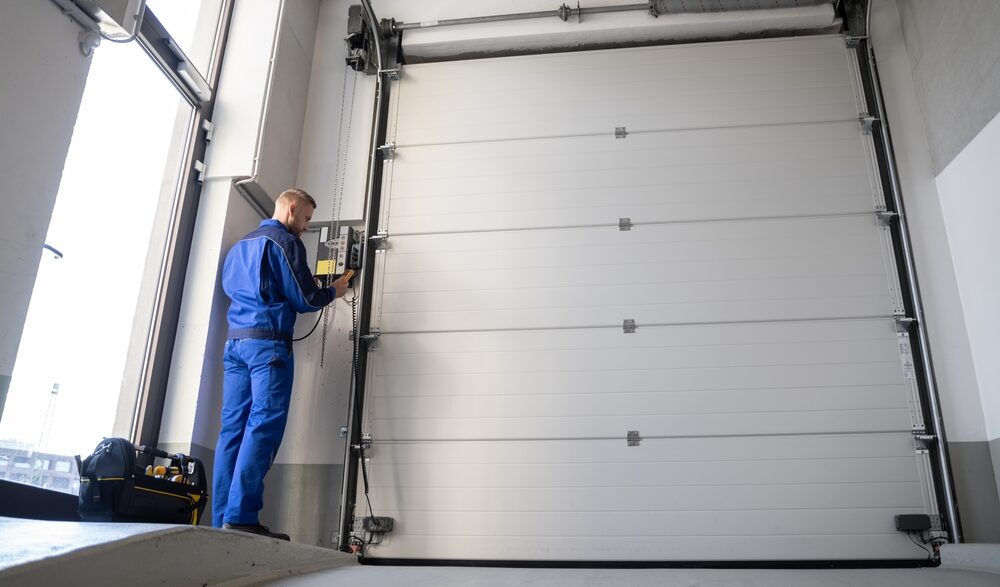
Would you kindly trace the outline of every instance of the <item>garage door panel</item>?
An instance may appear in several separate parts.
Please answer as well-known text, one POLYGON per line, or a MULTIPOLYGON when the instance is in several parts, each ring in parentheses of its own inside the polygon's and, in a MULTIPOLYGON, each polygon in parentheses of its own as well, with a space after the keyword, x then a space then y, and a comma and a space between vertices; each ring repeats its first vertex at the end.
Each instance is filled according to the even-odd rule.
POLYGON ((861 435, 832 435, 732 437, 644 438, 639 447, 628 447, 619 439, 562 440, 505 442, 465 441, 456 443, 428 442, 380 443, 372 448, 373 463, 392 471, 397 463, 411 466, 428 465, 569 464, 579 464, 595 468, 604 464, 635 464, 658 469, 662 463, 765 461, 866 461, 873 458, 906 459, 913 457, 913 435, 909 431, 893 433, 873 433, 861 435))
MULTIPOLYGON (((581 270, 618 267, 626 269, 631 265, 725 261, 770 261, 776 265, 798 260, 813 261, 816 257, 838 255, 857 257, 862 255, 875 256, 880 251, 864 250, 867 243, 877 242, 874 226, 865 238, 846 242, 832 242, 819 235, 814 239, 785 238, 772 234, 770 238, 715 240, 709 238, 687 241, 664 241, 657 248, 631 235, 619 235, 617 229, 572 229, 567 246, 550 246, 533 252, 512 245, 526 234, 521 233, 506 235, 513 247, 506 249, 466 249, 464 244, 477 238, 440 239, 444 244, 438 252, 406 253, 402 241, 394 242, 386 257, 385 274, 446 272, 455 273, 479 269, 492 270, 523 268, 560 268, 573 267, 581 270)), ((637 234, 656 227, 643 227, 633 231, 637 234)))
POLYGON ((870 194, 858 191, 848 194, 836 186, 807 188, 791 185, 787 191, 779 186, 760 185, 758 191, 741 181, 739 198, 734 198, 734 184, 721 184, 706 190, 689 190, 674 196, 659 188, 631 188, 626 193, 610 189, 598 192, 585 188, 570 192, 537 192, 504 196, 490 195, 480 198, 473 196, 447 197, 397 201, 391 209, 393 215, 390 224, 396 234, 432 233, 466 231, 507 230, 514 225, 523 228, 569 227, 573 226, 616 223, 623 216, 637 222, 661 222, 780 216, 803 216, 821 214, 849 214, 873 208, 870 194), (597 200, 610 202, 606 204, 589 205, 597 200), (615 202, 616 194, 621 201, 615 202))
POLYGON ((530 414, 539 417, 622 416, 648 414, 702 414, 725 413, 748 414, 759 412, 762 406, 782 406, 771 411, 792 412, 808 410, 880 409, 905 407, 905 389, 901 386, 859 386, 846 388, 756 389, 630 393, 613 390, 575 395, 534 393, 497 396, 404 396, 371 397, 372 413, 381 418, 395 419, 409 417, 417 419, 438 418, 510 418, 530 414))
MULTIPOLYGON (((856 119, 857 111, 853 96, 841 102, 799 105, 770 106, 747 110, 723 108, 688 112, 666 112, 643 116, 635 114, 576 115, 566 121, 546 115, 532 116, 514 126, 508 121, 500 122, 467 120, 464 124, 478 127, 473 135, 468 133, 468 126, 458 126, 459 119, 448 119, 449 126, 400 129, 394 139, 400 147, 430 144, 459 143, 474 140, 506 141, 530 138, 572 136, 583 134, 612 133, 617 126, 635 130, 668 131, 722 127, 787 124, 807 124, 823 121, 838 122, 856 119)), ((732 102, 738 102, 738 95, 732 102)))
POLYGON ((855 212, 874 209, 866 163, 858 148, 861 138, 857 122, 808 128, 786 127, 679 133, 634 134, 626 141, 598 137, 403 149, 394 160, 390 226, 395 233, 496 229, 525 225, 554 226, 606 222, 625 215, 647 221, 855 212), (797 139, 803 130, 809 130, 813 141, 797 139))
MULTIPOLYGON (((617 140, 609 136, 536 141, 502 145, 503 150, 492 144, 457 145, 433 148, 433 156, 420 158, 419 152, 430 148, 403 149, 393 160, 394 200, 430 197, 448 191, 452 185, 465 183, 465 192, 474 192, 478 186, 489 185, 504 193, 523 191, 524 186, 578 189, 591 186, 591 180, 601 180, 619 188, 654 183, 662 186, 705 183, 706 177, 699 173, 712 168, 725 175, 711 177, 712 182, 762 180, 779 185, 797 179, 830 179, 867 173, 866 163, 858 149, 860 131, 855 127, 853 138, 787 142, 775 133, 754 129, 758 139, 750 144, 665 147, 661 145, 678 133, 635 134, 628 139, 629 148, 611 144, 617 140), (829 161, 841 167, 836 175, 821 163, 829 161), (548 185, 538 182, 540 173, 552 178, 548 185), (578 143, 594 144, 588 152, 576 147, 578 143)), ((681 133, 692 142, 703 133, 681 133)))
MULTIPOLYGON (((387 356, 376 363, 375 375, 410 375, 416 377, 427 375, 459 373, 500 373, 517 371, 528 377, 535 373, 555 373, 579 370, 592 371, 638 371, 654 366, 659 370, 683 368, 756 366, 808 364, 858 364, 900 361, 899 350, 895 340, 847 341, 829 342, 799 342, 792 344, 719 344, 708 347, 688 346, 637 348, 633 346, 591 349, 541 350, 512 350, 491 352, 456 350, 446 353, 410 353, 387 356)), ((625 338, 629 335, 618 333, 618 337, 625 338)))
POLYGON ((645 305, 610 304, 572 308, 559 307, 539 309, 474 311, 447 311, 430 313, 406 313, 382 312, 381 329, 386 332, 404 332, 450 330, 481 330, 573 328, 602 326, 620 323, 625 318, 634 319, 637 324, 655 325, 681 323, 764 321, 780 319, 797 320, 830 319, 885 315, 890 313, 889 303, 884 296, 858 296, 854 297, 778 298, 766 300, 732 301, 724 304, 712 303, 689 303, 645 305))
POLYGON ((416 530, 433 528, 439 534, 467 534, 476 528, 491 528, 489 534, 507 536, 544 536, 554 539, 582 534, 594 527, 603 528, 608 536, 662 536, 667 528, 672 536, 714 536, 720 527, 730 528, 732 534, 748 536, 761 535, 869 534, 893 531, 893 515, 920 513, 920 508, 891 508, 887 510, 876 509, 784 510, 759 511, 615 512, 606 511, 581 513, 545 512, 531 512, 527 516, 493 512, 411 512, 399 522, 398 532, 404 535, 409 527, 416 530), (806 527, 821 528, 823 532, 805 531, 806 527))
POLYGON ((532 375, 529 383, 519 374, 501 373, 479 374, 437 374, 417 378, 410 376, 381 375, 374 378, 373 385, 384 395, 433 394, 446 390, 452 393, 479 394, 497 394, 508 393, 528 387, 548 390, 553 393, 572 393, 595 387, 613 387, 633 391, 655 391, 667 389, 737 389, 747 387, 803 387, 814 386, 831 387, 899 383, 903 368, 897 363, 886 363, 834 364, 737 367, 722 368, 682 368, 670 370, 667 378, 662 370, 648 369, 637 372, 615 372, 585 371, 570 373, 542 373, 532 375))
MULTIPOLYGON (((726 126, 853 119, 857 115, 853 91, 846 76, 847 62, 843 48, 819 55, 798 54, 747 58, 731 47, 728 59, 652 64, 641 73, 642 78, 671 80, 725 78, 753 71, 765 74, 784 74, 763 92, 709 89, 687 94, 656 93, 654 88, 637 94, 637 88, 619 85, 620 80, 634 82, 637 68, 620 63, 614 68, 596 66, 565 70, 560 63, 536 64, 517 72, 518 86, 530 92, 534 86, 548 89, 545 97, 518 107, 493 108, 491 97, 509 92, 509 81, 500 73, 502 66, 484 77, 459 65, 452 77, 427 79, 427 71, 435 68, 419 65, 408 67, 405 83, 400 87, 399 121, 395 137, 398 144, 420 144, 467 140, 499 139, 530 135, 559 136, 583 132, 601 132, 623 125, 646 129, 709 126, 726 126), (798 72, 824 70, 830 71, 829 82, 820 82, 823 87, 803 87, 798 72), (466 98, 461 106, 437 97, 448 96, 466 98), (630 108, 619 108, 621 102, 630 102, 630 108)), ((645 48, 625 52, 642 53, 645 48)))
MULTIPOLYGON (((629 188, 628 184, 655 175, 656 165, 620 167, 612 171, 600 165, 563 170, 558 168, 550 170, 540 177, 536 173, 494 168, 490 174, 481 173, 478 177, 439 177, 404 179, 393 178, 393 191, 399 190, 401 199, 408 197, 411 193, 433 195, 449 193, 448 186, 453 186, 451 192, 469 191, 468 183, 488 186, 499 193, 515 193, 530 190, 558 189, 575 185, 597 187, 629 188), (437 184, 445 184, 440 189, 437 184)), ((709 176, 713 183, 756 181, 766 181, 779 183, 783 180, 812 180, 830 176, 830 164, 841 164, 849 169, 863 170, 864 159, 857 155, 831 160, 809 156, 790 161, 744 162, 719 162, 702 159, 687 164, 674 166, 664 165, 665 169, 660 169, 661 177, 668 177, 669 181, 660 180, 662 185, 689 184, 706 181, 709 176)))
POLYGON ((910 429, 910 412, 905 408, 865 409, 788 412, 761 411, 750 414, 644 415, 627 416, 549 417, 475 418, 436 418, 418 419, 411 417, 392 419, 375 417, 371 425, 389 439, 438 440, 534 438, 623 437, 628 430, 636 430, 650 436, 738 435, 825 433, 852 433, 876 431, 899 431, 910 429))
MULTIPOLYGON (((625 72, 601 72, 604 83, 597 83, 593 78, 567 77, 562 88, 564 99, 558 102, 562 108, 571 104, 587 110, 591 102, 581 97, 591 95, 595 91, 606 98, 619 97, 622 104, 641 112, 649 109, 656 111, 666 105, 679 107, 695 96, 700 99, 732 100, 731 94, 738 93, 745 97, 766 96, 777 102, 784 98, 781 94, 798 91, 823 91, 819 99, 829 100, 831 95, 837 96, 850 89, 837 74, 847 65, 839 55, 830 55, 826 60, 827 69, 813 69, 806 71, 728 72, 726 76, 712 75, 696 75, 686 76, 682 85, 675 80, 652 78, 637 82, 625 72), (655 104, 648 104, 648 100, 655 100, 655 104)), ((482 109, 475 97, 490 98, 489 83, 503 83, 491 80, 486 87, 468 88, 461 92, 442 93, 429 84, 419 88, 417 83, 407 87, 408 93, 400 111, 402 115, 429 110, 460 112, 469 115, 482 109)), ((535 86, 523 88, 505 97, 505 105, 511 112, 523 112, 543 103, 554 103, 550 87, 535 86)), ((772 70, 783 66, 779 62, 768 65, 772 70)), ((786 61, 785 65, 795 65, 786 61)))
POLYGON ((408 488, 405 493, 394 494, 389 486, 374 486, 385 491, 378 508, 402 512, 419 511, 483 512, 506 511, 511 504, 517 504, 519 512, 593 512, 614 504, 614 510, 627 512, 705 510, 723 511, 745 509, 771 510, 806 509, 831 509, 918 508, 923 506, 921 486, 917 481, 904 482, 862 483, 738 485, 676 486, 658 487, 655 493, 640 487, 588 487, 585 491, 562 487, 525 488, 515 487, 478 488, 475 492, 464 488, 408 488))
MULTIPOLYGON (((589 463, 487 464, 423 464, 395 463, 381 464, 374 458, 369 469, 372 486, 406 491, 412 488, 463 488, 469 490, 496 488, 562 488, 568 493, 581 493, 593 488, 650 488, 755 485, 769 487, 808 484, 820 485, 842 483, 906 483, 919 481, 912 456, 842 459, 779 460, 760 455, 757 460, 732 461, 714 460, 679 462, 659 462, 605 463, 598 467, 589 463)), ((623 439, 616 442, 620 452, 634 451, 640 455, 652 451, 642 450, 644 446, 627 448, 623 439)), ((508 451, 525 450, 519 443, 505 443, 508 451)), ((716 504, 719 510, 734 507, 730 502, 716 504)), ((733 445, 743 439, 730 439, 733 445)))
POLYGON ((524 267, 480 270, 472 269, 458 273, 445 271, 433 272, 423 271, 386 274, 384 282, 384 293, 487 290, 510 288, 513 283, 526 284, 544 282, 553 287, 593 287, 615 285, 665 284, 690 282, 715 283, 719 287, 741 287, 743 283, 773 279, 846 278, 855 275, 877 275, 883 270, 884 260, 869 253, 851 256, 824 254, 806 258, 788 258, 784 263, 776 264, 766 259, 752 259, 670 262, 624 263, 615 264, 623 270, 614 272, 589 271, 578 266, 546 267, 524 267))
POLYGON ((558 115, 535 108, 529 112, 508 109, 436 110, 421 120, 399 128, 395 137, 401 147, 468 142, 472 140, 508 141, 539 137, 558 137, 597 133, 612 133, 618 125, 634 131, 657 131, 759 125, 797 124, 821 122, 850 121, 857 110, 853 95, 847 87, 831 95, 831 88, 786 89, 762 92, 715 94, 666 98, 659 96, 623 98, 605 90, 602 98, 590 96, 586 102, 574 102, 572 98, 553 106, 562 112, 558 115), (470 125, 476 127, 474 135, 469 132, 470 125))
POLYGON ((896 339, 896 326, 891 318, 869 320, 741 324, 723 324, 642 328, 625 337, 618 328, 598 329, 483 332, 431 332, 408 334, 387 334, 380 337, 378 352, 372 355, 372 363, 377 364, 392 360, 396 356, 414 353, 449 354, 453 351, 489 352, 517 350, 534 351, 554 351, 572 349, 628 349, 705 347, 706 352, 714 352, 715 347, 727 347, 733 345, 781 345, 796 346, 802 343, 883 341, 891 345, 896 339))
MULTIPOLYGON (((849 251, 872 254, 871 246, 877 244, 876 221, 872 216, 853 217, 764 219, 752 221, 636 225, 624 235, 619 231, 616 218, 613 226, 556 230, 523 230, 506 233, 493 232, 395 236, 389 245, 391 269, 399 256, 414 253, 439 253, 435 255, 442 263, 474 250, 479 257, 483 251, 500 253, 514 251, 525 264, 537 256, 558 254, 583 246, 598 247, 640 245, 660 245, 627 252, 631 255, 651 255, 640 259, 678 259, 682 250, 677 248, 679 243, 705 243, 701 246, 710 250, 727 250, 733 247, 759 247, 773 255, 784 251, 786 256, 794 255, 799 247, 811 252, 849 251), (728 241, 743 241, 734 245, 728 241), (449 255, 439 254, 444 249, 449 255)), ((414 259, 405 259, 405 266, 413 265, 414 259)), ((559 258, 558 262, 572 262, 572 259, 559 258)))
POLYGON ((700 560, 716 561, 791 560, 817 561, 829 560, 832 552, 850 560, 893 560, 926 558, 926 551, 921 555, 918 547, 896 532, 865 534, 773 536, 769 535, 733 536, 718 535, 714 536, 601 536, 517 537, 482 535, 445 536, 428 531, 422 534, 397 535, 387 539, 379 551, 390 557, 413 556, 432 559, 481 560, 625 561, 700 560))
MULTIPOLYGON (((595 307, 607 305, 609 299, 628 299, 631 305, 640 306, 686 304, 698 301, 727 303, 779 299, 804 299, 842 297, 870 297, 880 300, 875 306, 879 310, 886 307, 883 298, 887 289, 880 272, 869 276, 833 277, 808 277, 788 279, 750 280, 739 283, 739 290, 714 282, 706 283, 681 280, 662 284, 650 283, 639 285, 607 285, 599 289, 595 287, 533 287, 515 279, 510 285, 516 286, 491 290, 472 290, 468 288, 427 292, 386 293, 383 297, 383 312, 387 314, 396 313, 421 313, 430 316, 437 312, 510 310, 567 307, 595 307)), ((872 310, 858 309, 861 315, 872 310)))
POLYGON ((586 63, 581 63, 570 55, 554 54, 530 60, 504 58, 453 64, 449 69, 420 64, 407 67, 406 88, 408 92, 406 103, 411 109, 402 113, 422 112, 440 100, 455 95, 489 98, 498 90, 508 92, 512 75, 518 80, 519 89, 537 99, 510 103, 526 110, 542 101, 555 102, 564 97, 556 93, 561 89, 572 98, 589 95, 588 90, 607 90, 609 85, 628 91, 626 96, 672 90, 680 94, 698 92, 730 92, 776 87, 815 86, 834 83, 850 88, 841 74, 847 66, 843 47, 835 47, 833 42, 821 49, 796 52, 776 43, 747 44, 739 54, 730 47, 715 52, 715 57, 706 58, 709 52, 700 50, 696 56, 686 46, 666 51, 647 48, 591 52, 586 63), (755 84, 752 75, 766 76, 767 85, 755 84), (558 87, 553 88, 553 76, 558 78, 558 87))
MULTIPOLYGON (((628 217, 638 222, 653 222, 853 213, 875 211, 871 193, 853 186, 843 191, 844 179, 824 188, 823 179, 805 178, 831 162, 802 162, 793 167, 777 165, 771 175, 759 165, 748 164, 742 169, 733 166, 722 169, 713 164, 689 166, 673 175, 676 185, 628 185, 643 182, 636 176, 616 178, 607 173, 589 171, 569 172, 561 176, 550 174, 545 181, 537 181, 529 176, 502 175, 479 178, 474 185, 460 180, 442 181, 435 185, 407 186, 401 182, 392 186, 403 198, 390 206, 388 227, 396 234, 482 230, 503 230, 532 227, 571 227, 580 225, 617 223, 618 218, 628 217), (523 210, 513 207, 519 202, 528 204, 523 210), (415 194, 420 197, 414 201, 404 197, 415 194), (566 186, 580 185, 576 190, 566 186), (478 190, 489 194, 476 195, 478 190)), ((859 174, 855 184, 865 178, 859 174)))
MULTIPOLYGON (((634 228, 635 235, 619 235, 618 229, 573 229, 568 235, 569 239, 552 238, 553 244, 535 251, 526 250, 514 243, 528 234, 520 233, 505 236, 512 246, 506 249, 481 249, 465 248, 466 243, 480 239, 458 237, 440 240, 443 244, 437 253, 407 253, 401 236, 390 246, 391 250, 386 256, 386 274, 445 272, 457 273, 476 269, 495 270, 521 268, 544 268, 575 267, 583 270, 616 267, 627 269, 629 265, 645 265, 657 263, 682 263, 738 260, 742 261, 761 260, 779 264, 796 260, 811 261, 820 256, 830 257, 835 254, 856 257, 863 255, 875 256, 880 252, 864 245, 877 242, 877 235, 873 226, 865 237, 850 241, 830 241, 817 234, 815 239, 782 238, 781 234, 773 234, 768 237, 721 240, 708 238, 686 241, 664 239, 658 247, 638 239, 639 232, 657 231, 660 227, 634 228), (560 241, 568 243, 562 247, 560 241)), ((705 230, 710 234, 718 231, 705 230)), ((735 231, 736 226, 727 226, 735 231)))
POLYGON ((862 138, 860 126, 856 121, 845 122, 740 128, 718 128, 679 132, 630 132, 626 141, 614 139, 612 129, 600 135, 528 140, 514 144, 507 142, 480 142, 456 145, 398 146, 392 161, 395 180, 407 180, 455 177, 475 177, 477 173, 493 173, 495 162, 518 173, 541 172, 549 170, 586 168, 583 162, 603 163, 611 172, 617 170, 610 162, 636 167, 658 163, 668 168, 684 163, 701 162, 713 156, 728 162, 762 162, 786 159, 797 160, 824 157, 855 158, 862 138), (455 166, 449 168, 442 159, 454 162, 455 166))

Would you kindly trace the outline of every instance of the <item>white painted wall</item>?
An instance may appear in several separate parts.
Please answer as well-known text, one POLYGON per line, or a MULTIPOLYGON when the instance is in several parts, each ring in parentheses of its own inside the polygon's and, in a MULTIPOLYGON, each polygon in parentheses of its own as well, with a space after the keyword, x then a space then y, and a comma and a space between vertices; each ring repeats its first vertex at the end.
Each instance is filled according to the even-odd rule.
POLYGON ((1000 297, 1000 263, 997 258, 1000 248, 1000 235, 996 228, 996 221, 1000 216, 1000 116, 996 116, 936 178, 950 247, 957 277, 960 296, 986 422, 987 440, 1000 439, 1000 297))
POLYGON ((0 217, 0 411, 11 375, 44 242, 90 65, 90 59, 80 52, 77 38, 80 28, 49 1, 7 1, 0 4, 0 79, 4 80, 0 87, 0 191, 5 211, 0 217))
POLYGON ((278 46, 270 83, 271 90, 264 121, 261 149, 258 155, 259 173, 259 183, 266 193, 275 198, 285 189, 295 186, 305 116, 319 10, 319 0, 292 0, 285 2, 277 41, 278 46))

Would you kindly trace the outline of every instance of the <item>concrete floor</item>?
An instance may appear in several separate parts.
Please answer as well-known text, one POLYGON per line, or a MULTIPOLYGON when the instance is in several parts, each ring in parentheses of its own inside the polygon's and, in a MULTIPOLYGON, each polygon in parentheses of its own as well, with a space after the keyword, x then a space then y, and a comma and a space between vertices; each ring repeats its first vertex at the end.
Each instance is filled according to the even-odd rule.
POLYGON ((0 517, 0 587, 28 585, 41 587, 71 584, 75 587, 118 585, 155 585, 163 587, 198 585, 244 586, 248 585, 315 586, 360 585, 422 587, 580 586, 665 587, 894 587, 901 584, 907 587, 1000 587, 1000 545, 961 545, 942 548, 942 567, 921 569, 811 570, 667 569, 545 569, 359 566, 353 556, 331 550, 229 531, 198 527, 148 524, 104 524, 36 521, 0 517))
POLYGON ((792 570, 648 569, 526 569, 354 566, 330 570, 267 583, 284 587, 325 587, 339 585, 370 585, 382 587, 443 587, 447 586, 480 587, 535 586, 556 587, 582 586, 621 587, 937 587, 995 587, 1000 585, 1000 574, 952 569, 792 570))
POLYGON ((33 587, 63 586, 71 584, 75 587, 153 585, 164 587, 256 585, 277 578, 344 565, 358 565, 353 556, 323 548, 286 542, 233 531, 178 525, 61 522, 29 520, 0 517, 0 587, 29 585, 33 587))

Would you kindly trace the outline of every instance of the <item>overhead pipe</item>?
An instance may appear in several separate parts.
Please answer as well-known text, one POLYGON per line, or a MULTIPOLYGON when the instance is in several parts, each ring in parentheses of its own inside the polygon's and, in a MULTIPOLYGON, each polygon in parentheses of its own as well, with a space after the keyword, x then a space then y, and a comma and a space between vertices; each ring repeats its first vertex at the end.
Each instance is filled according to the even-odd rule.
POLYGON ((559 9, 551 10, 527 12, 441 20, 409 23, 391 23, 392 31, 394 32, 417 29, 436 28, 436 27, 519 20, 556 17, 565 22, 575 15, 578 19, 587 14, 593 14, 636 11, 640 10, 647 11, 656 17, 655 2, 649 2, 640 4, 614 5, 581 8, 578 1, 576 9, 562 3, 559 9))

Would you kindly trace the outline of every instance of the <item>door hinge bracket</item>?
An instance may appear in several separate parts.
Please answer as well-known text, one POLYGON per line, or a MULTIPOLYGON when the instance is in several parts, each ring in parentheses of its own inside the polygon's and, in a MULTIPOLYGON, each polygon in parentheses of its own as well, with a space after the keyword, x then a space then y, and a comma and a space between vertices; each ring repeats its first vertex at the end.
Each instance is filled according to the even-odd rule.
POLYGON ((875 117, 867 115, 862 115, 857 118, 861 126, 862 132, 865 135, 871 135, 873 130, 873 125, 878 119, 875 117))
POLYGON ((381 153, 383 160, 392 160, 394 157, 395 148, 395 143, 388 143, 378 147, 377 150, 381 153))
POLYGON ((915 450, 917 454, 923 454, 928 453, 931 447, 937 443, 937 437, 931 434, 927 434, 924 430, 914 430, 914 434, 913 434, 915 450))
POLYGON ((876 210, 876 216, 882 225, 889 226, 893 220, 898 218, 899 216, 897 212, 882 209, 876 210))
POLYGON ((635 333, 637 328, 636 323, 634 319, 624 319, 622 324, 623 332, 627 334, 631 333, 635 333))
POLYGON ((615 127, 614 135, 616 139, 623 139, 627 137, 628 133, 625 126, 615 127))
POLYGON ((914 318, 910 317, 909 317, 902 314, 894 316, 895 325, 898 333, 908 333, 911 327, 916 321, 914 318))
POLYGON ((378 343, 380 335, 380 331, 376 329, 372 329, 369 333, 361 336, 361 340, 364 344, 367 351, 373 351, 378 347, 378 343))
POLYGON ((383 253, 388 247, 388 240, 389 236, 387 232, 381 231, 369 238, 369 242, 375 247, 375 253, 383 253))
POLYGON ((630 231, 633 225, 630 217, 623 217, 619 219, 618 227, 620 231, 630 231))
POLYGON ((867 39, 868 37, 863 35, 857 36, 845 35, 844 40, 847 48, 854 48, 858 47, 861 41, 867 39))
POLYGON ((641 439, 639 431, 633 430, 632 431, 628 431, 626 436, 627 446, 631 447, 635 446, 639 446, 641 439))
POLYGON ((373 446, 373 436, 369 433, 365 433, 361 435, 360 444, 352 445, 355 450, 363 451, 368 450, 373 446))

